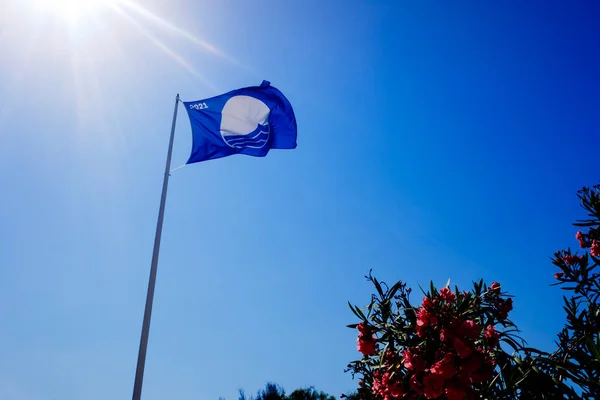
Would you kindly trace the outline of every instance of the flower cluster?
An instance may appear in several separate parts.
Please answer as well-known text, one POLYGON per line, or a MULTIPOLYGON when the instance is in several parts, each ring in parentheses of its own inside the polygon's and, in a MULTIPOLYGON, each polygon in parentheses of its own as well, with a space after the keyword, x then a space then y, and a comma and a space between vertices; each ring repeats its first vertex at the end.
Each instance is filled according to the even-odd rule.
POLYGON ((585 234, 581 231, 577 231, 576 238, 579 242, 581 248, 590 248, 590 254, 595 257, 600 257, 600 241, 594 237, 596 232, 595 230, 590 230, 589 234, 585 234))
POLYGON ((368 356, 375 354, 376 348, 376 340, 371 328, 363 322, 360 322, 357 327, 359 334, 357 340, 357 350, 363 354, 363 355, 368 356))
MULTIPOLYGON (((359 386, 362 391, 370 380, 371 398, 387 400, 424 398, 433 399, 463 400, 473 398, 481 384, 492 379, 496 363, 496 353, 499 349, 500 334, 494 326, 505 321, 512 306, 512 299, 502 298, 499 283, 494 283, 486 290, 480 290, 479 294, 467 292, 453 292, 446 287, 426 295, 419 307, 413 309, 414 320, 404 330, 414 333, 398 338, 385 337, 387 351, 378 354, 379 362, 374 363, 372 373, 363 371, 364 379, 359 386)), ((362 321, 357 327, 359 331, 358 350, 365 355, 374 354, 375 350, 374 338, 369 328, 362 321)))
POLYGON ((600 243, 598 240, 594 239, 591 244, 590 249, 590 254, 595 257, 600 257, 600 243))
POLYGON ((574 235, 582 251, 572 253, 570 248, 555 252, 553 262, 559 269, 554 275, 560 288, 573 293, 571 297, 564 296, 565 326, 558 334, 557 349, 549 353, 526 346, 508 315, 513 307, 512 299, 503 294, 500 283, 494 282, 487 287, 482 281, 474 282, 472 291, 461 292, 446 286, 438 291, 432 284, 421 303, 415 306, 409 298, 412 291, 401 280, 390 287, 369 274, 367 278, 377 289, 366 308, 349 305, 360 323, 348 326, 359 330, 357 349, 364 355, 361 359, 350 362, 346 371, 360 377, 357 392, 347 398, 354 400, 421 400, 428 399, 451 400, 498 399, 600 399, 600 320, 598 316, 600 308, 600 184, 590 188, 582 188, 578 193, 582 206, 588 213, 588 219, 577 221, 574 225, 582 229, 574 235), (500 341, 514 350, 512 354, 506 352, 500 341))
MULTIPOLYGON (((426 340, 417 347, 405 349, 402 354, 404 367, 408 370, 410 389, 414 394, 423 395, 428 399, 437 399, 444 395, 450 400, 461 400, 474 390, 472 386, 491 379, 495 364, 494 352, 499 343, 499 334, 493 325, 482 326, 481 322, 463 317, 457 307, 457 297, 466 300, 470 295, 462 293, 457 296, 449 289, 444 287, 435 298, 425 297, 417 313, 416 331, 418 336, 426 340)), ((505 320, 512 306, 511 299, 504 300, 497 297, 496 284, 490 293, 496 299, 495 303, 499 317, 505 320)))
POLYGON ((582 261, 582 257, 577 255, 565 254, 563 257, 563 258, 565 262, 568 266, 573 266, 581 262, 582 261))

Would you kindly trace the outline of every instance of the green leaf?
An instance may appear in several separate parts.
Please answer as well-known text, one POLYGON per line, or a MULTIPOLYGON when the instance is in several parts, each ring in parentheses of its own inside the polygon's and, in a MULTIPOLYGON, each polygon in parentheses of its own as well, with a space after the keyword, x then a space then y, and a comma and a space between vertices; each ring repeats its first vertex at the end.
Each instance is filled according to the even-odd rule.
POLYGON ((365 321, 367 321, 367 318, 366 317, 360 308, 356 307, 356 311, 359 313, 360 317, 361 318, 365 321))
POLYGON ((385 297, 384 296, 384 293, 380 284, 376 278, 373 278, 373 282, 381 298, 385 297))
POLYGON ((366 321, 366 318, 364 318, 364 314, 358 309, 358 307, 355 308, 349 301, 348 304, 352 311, 357 317, 366 321))
POLYGON ((598 222, 593 220, 580 220, 572 224, 575 226, 580 227, 587 227, 594 226, 598 224, 598 222))
POLYGON ((501 341, 506 343, 509 345, 517 352, 520 350, 520 346, 512 339, 508 337, 503 337, 501 340, 501 341))
POLYGON ((592 354, 595 356, 596 360, 600 360, 600 350, 596 345, 593 340, 590 336, 586 336, 586 342, 587 346, 592 354))
POLYGON ((389 297, 392 298, 402 285, 402 281, 399 281, 395 283, 389 291, 389 297))

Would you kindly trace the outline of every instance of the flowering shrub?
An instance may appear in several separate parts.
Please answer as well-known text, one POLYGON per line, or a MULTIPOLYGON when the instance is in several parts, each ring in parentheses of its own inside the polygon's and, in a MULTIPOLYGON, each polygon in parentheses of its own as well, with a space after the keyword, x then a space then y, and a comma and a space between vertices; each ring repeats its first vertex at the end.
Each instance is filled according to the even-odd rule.
POLYGON ((426 399, 459 400, 468 399, 600 399, 600 270, 600 185, 579 191, 579 198, 592 219, 576 222, 586 231, 578 231, 575 235, 583 254, 574 253, 569 249, 555 252, 553 263, 560 268, 554 275, 562 289, 574 291, 573 297, 564 299, 568 322, 558 336, 557 349, 550 353, 526 347, 515 326, 508 318, 513 306, 512 298, 502 291, 500 283, 494 282, 488 286, 481 281, 474 283, 471 291, 452 290, 448 285, 438 290, 431 284, 419 305, 410 302, 411 291, 402 280, 390 287, 369 274, 367 278, 376 287, 370 303, 365 309, 348 304, 361 322, 347 326, 357 329, 357 349, 362 355, 361 359, 349 363, 346 371, 359 378, 357 393, 350 397, 365 400, 426 399))
POLYGON ((352 310, 362 322, 349 326, 358 330, 357 349, 365 357, 349 364, 349 372, 361 375, 358 392, 365 399, 415 399, 420 398, 457 400, 474 398, 476 394, 484 393, 491 394, 502 391, 498 384, 490 384, 497 374, 496 369, 499 354, 503 353, 499 346, 501 340, 516 349, 521 348, 521 340, 513 334, 515 330, 508 317, 512 307, 512 299, 501 292, 500 284, 495 282, 488 286, 481 282, 475 283, 472 291, 451 290, 448 286, 438 290, 432 285, 419 306, 413 306, 409 299, 411 290, 401 281, 390 288, 370 275, 366 278, 373 283, 377 291, 364 313, 362 309, 351 305, 352 310))
POLYGON ((588 213, 589 219, 576 222, 574 225, 584 229, 577 231, 575 238, 579 243, 582 254, 573 254, 570 248, 554 253, 553 263, 560 269, 554 275, 562 289, 574 292, 570 298, 564 297, 567 321, 565 326, 558 336, 558 348, 553 354, 542 354, 539 361, 550 368, 556 368, 556 378, 574 383, 580 390, 582 399, 600 399, 600 270, 600 184, 590 188, 584 187, 577 193, 582 206, 588 213))

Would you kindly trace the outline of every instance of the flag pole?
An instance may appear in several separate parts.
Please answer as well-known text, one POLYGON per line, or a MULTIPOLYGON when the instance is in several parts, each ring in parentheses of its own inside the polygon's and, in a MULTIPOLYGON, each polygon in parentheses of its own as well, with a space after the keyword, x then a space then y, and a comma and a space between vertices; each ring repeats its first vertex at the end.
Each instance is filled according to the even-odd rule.
POLYGON ((132 400, 141 400, 141 395, 142 387, 150 325, 156 277, 164 214, 171 160, 179 98, 179 94, 177 94, 175 103, 171 131, 163 183, 161 198, 156 231, 152 259, 145 306, 137 363, 132 400))

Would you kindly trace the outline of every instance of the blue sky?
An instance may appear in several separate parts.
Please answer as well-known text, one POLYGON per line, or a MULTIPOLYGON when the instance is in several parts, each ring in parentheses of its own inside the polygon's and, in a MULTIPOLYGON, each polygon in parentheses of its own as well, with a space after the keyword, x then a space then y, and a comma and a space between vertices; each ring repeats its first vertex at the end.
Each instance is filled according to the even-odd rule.
MULTIPOLYGON (((236 399, 239 387, 250 393, 272 380, 290 389, 311 385, 336 395, 356 386, 343 367, 357 356, 354 332, 344 325, 355 322, 346 301, 366 305, 371 289, 362 277, 373 267, 375 276, 388 281, 403 280, 412 285, 451 281, 466 288, 472 280, 500 281, 515 298, 514 319, 531 345, 549 349, 563 321, 560 290, 550 286, 554 269, 548 258, 558 248, 577 245, 570 223, 581 215, 574 192, 581 186, 597 183, 600 112, 600 31, 598 2, 528 2, 270 1, 117 1, 117 5, 95 4, 68 17, 57 0, 48 8, 36 0, 1 0, 0 25, 0 292, 0 398, 15 400, 130 398, 174 97, 196 100, 267 80, 284 92, 295 108, 299 131, 297 150, 272 152, 265 158, 235 156, 187 166, 173 173, 170 183, 144 386, 143 399, 236 399)), ((179 112, 172 167, 184 164, 190 151, 191 133, 186 114, 179 112)))

